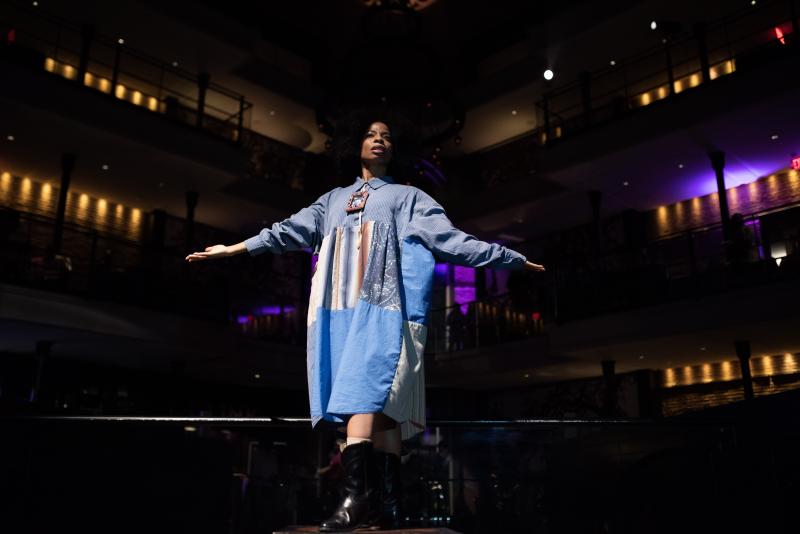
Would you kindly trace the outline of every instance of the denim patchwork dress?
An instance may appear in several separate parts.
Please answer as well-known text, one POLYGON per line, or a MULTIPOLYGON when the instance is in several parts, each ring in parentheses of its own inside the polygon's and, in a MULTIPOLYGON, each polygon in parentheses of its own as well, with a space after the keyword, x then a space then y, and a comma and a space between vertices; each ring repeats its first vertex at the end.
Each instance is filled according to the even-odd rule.
POLYGON ((425 428, 425 401, 424 352, 435 259, 461 265, 502 269, 522 268, 526 260, 524 255, 500 245, 487 243, 454 228, 441 205, 420 189, 396 183, 390 176, 365 180, 358 177, 350 187, 339 187, 323 195, 308 207, 245 240, 247 251, 252 256, 265 252, 279 253, 311 247, 318 256, 312 281, 307 320, 307 371, 310 412, 313 428, 322 420, 344 424, 350 414, 382 412, 400 423, 402 439, 409 439, 425 428), (352 193, 368 191, 366 205, 359 211, 345 211, 352 193))

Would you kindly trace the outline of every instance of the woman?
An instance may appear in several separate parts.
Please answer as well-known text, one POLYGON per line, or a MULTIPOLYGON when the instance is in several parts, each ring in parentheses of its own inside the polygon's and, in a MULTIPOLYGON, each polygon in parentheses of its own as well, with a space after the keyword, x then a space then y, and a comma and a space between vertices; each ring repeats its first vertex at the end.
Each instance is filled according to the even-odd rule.
POLYGON ((544 267, 528 261, 523 255, 497 244, 486 243, 453 227, 440 204, 420 189, 399 183, 388 173, 395 151, 391 129, 386 121, 367 122, 358 137, 361 173, 352 185, 333 189, 302 210, 234 246, 216 245, 186 256, 189 262, 230 256, 246 252, 253 256, 267 251, 277 253, 311 247, 319 254, 313 278, 308 311, 307 371, 312 428, 322 421, 346 425, 347 441, 341 457, 345 472, 345 495, 333 515, 320 525, 320 532, 348 531, 361 526, 398 527, 401 513, 399 475, 401 443, 425 429, 425 388, 423 357, 426 338, 426 322, 436 257, 444 261, 476 267, 520 268, 544 272, 544 267))

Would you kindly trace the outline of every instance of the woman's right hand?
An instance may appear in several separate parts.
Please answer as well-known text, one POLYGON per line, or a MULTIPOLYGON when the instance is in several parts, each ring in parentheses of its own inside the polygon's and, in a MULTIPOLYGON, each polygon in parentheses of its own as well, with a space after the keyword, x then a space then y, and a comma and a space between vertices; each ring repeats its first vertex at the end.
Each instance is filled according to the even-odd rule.
POLYGON ((208 247, 206 247, 204 252, 194 252, 186 256, 186 261, 190 262, 211 259, 224 258, 233 255, 228 246, 220 244, 208 247))

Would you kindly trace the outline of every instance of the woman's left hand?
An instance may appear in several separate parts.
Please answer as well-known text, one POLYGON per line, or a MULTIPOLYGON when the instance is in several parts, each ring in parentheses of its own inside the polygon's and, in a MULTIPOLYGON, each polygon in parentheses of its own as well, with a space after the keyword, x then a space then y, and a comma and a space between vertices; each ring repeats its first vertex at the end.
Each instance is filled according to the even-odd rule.
POLYGON ((545 271, 545 267, 542 265, 533 263, 527 260, 524 266, 525 270, 529 270, 534 271, 541 272, 545 271))

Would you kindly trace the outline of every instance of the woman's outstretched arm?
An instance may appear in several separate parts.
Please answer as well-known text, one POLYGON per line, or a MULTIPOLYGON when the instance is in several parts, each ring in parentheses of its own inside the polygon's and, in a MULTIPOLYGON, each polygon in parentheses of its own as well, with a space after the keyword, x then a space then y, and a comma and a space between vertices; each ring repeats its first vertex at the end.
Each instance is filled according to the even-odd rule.
POLYGON ((544 266, 528 261, 523 254, 498 244, 483 241, 454 227, 441 205, 425 192, 417 189, 409 199, 411 203, 410 218, 404 232, 404 238, 417 239, 439 258, 452 263, 476 267, 486 266, 498 269, 524 269, 536 271, 545 271, 544 266))
POLYGON ((269 251, 276 254, 308 247, 314 247, 321 236, 323 229, 325 212, 329 196, 333 190, 321 196, 311 205, 302 209, 285 220, 275 223, 270 227, 264 228, 257 234, 237 244, 228 246, 220 244, 208 247, 204 251, 191 253, 184 258, 189 262, 227 257, 246 252, 253 256, 269 251))

